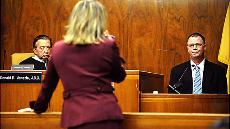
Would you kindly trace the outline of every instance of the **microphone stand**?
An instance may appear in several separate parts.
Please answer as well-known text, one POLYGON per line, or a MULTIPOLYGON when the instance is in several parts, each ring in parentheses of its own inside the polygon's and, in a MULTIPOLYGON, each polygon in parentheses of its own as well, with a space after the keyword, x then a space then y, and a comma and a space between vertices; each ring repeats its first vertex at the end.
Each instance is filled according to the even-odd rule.
POLYGON ((181 93, 177 90, 176 89, 176 88, 170 85, 168 85, 172 90, 179 94, 181 93))

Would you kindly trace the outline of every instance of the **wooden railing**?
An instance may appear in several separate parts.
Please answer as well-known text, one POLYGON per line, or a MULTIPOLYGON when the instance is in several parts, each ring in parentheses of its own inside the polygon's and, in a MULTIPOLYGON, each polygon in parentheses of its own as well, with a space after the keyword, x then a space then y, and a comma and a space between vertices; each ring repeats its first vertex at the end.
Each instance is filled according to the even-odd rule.
MULTIPOLYGON (((124 119, 122 127, 124 129, 209 129, 210 126, 215 122, 225 117, 229 117, 229 114, 210 114, 204 113, 206 114, 192 113, 132 113, 124 112, 124 119)), ((0 113, 1 117, 1 129, 64 129, 60 127, 60 112, 51 112, 45 113, 41 115, 37 115, 33 113, 27 113, 7 112, 2 112, 0 113)))

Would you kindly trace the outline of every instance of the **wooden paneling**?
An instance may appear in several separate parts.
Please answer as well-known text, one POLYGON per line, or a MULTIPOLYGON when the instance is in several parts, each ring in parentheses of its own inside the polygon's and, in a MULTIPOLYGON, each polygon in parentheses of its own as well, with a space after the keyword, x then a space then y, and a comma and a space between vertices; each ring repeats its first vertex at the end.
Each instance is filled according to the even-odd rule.
POLYGON ((150 94, 143 94, 141 95, 140 106, 140 112, 162 112, 189 113, 229 113, 229 95, 225 94, 204 94, 200 95, 190 94, 179 94, 181 95, 175 94, 154 94, 156 95, 150 94))
MULTIPOLYGON (((208 114, 186 113, 129 113, 125 112, 127 113, 123 113, 125 118, 123 122, 122 129, 186 129, 209 129, 209 127, 217 121, 225 117, 229 117, 229 114, 208 114)), ((2 112, 0 113, 1 117, 1 129, 49 129, 53 128, 58 129, 62 129, 60 126, 60 112, 51 112, 45 113, 41 115, 36 115, 33 113, 27 113, 7 112, 2 112)))
MULTIPOLYGON (((221 37, 225 16, 229 0, 99 0, 104 4, 107 9, 109 14, 108 25, 108 29, 110 33, 115 35, 121 51, 121 55, 126 59, 126 69, 137 69, 154 73, 160 73, 165 75, 164 84, 164 91, 167 92, 167 86, 171 68, 175 65, 183 62, 188 59, 188 55, 185 45, 187 36, 193 32, 200 32, 206 37, 207 43, 207 48, 206 57, 217 64, 217 58, 221 37)), ((65 31, 64 28, 67 22, 70 13, 77 0, 22 0, 1 0, 1 69, 10 69, 11 63, 11 54, 18 52, 32 52, 32 42, 34 37, 39 34, 46 34, 53 38, 54 42, 61 39, 65 31)))

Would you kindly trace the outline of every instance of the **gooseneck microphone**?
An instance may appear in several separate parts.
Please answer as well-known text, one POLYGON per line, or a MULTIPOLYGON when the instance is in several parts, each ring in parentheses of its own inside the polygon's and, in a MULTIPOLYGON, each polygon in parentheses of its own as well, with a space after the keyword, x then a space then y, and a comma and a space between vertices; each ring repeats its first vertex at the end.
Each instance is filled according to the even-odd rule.
POLYGON ((168 87, 169 87, 174 91, 179 94, 181 93, 177 90, 176 89, 173 85, 172 87, 169 83, 168 87))
MULTIPOLYGON (((178 82, 180 82, 180 81, 184 75, 188 68, 187 66, 186 68, 179 79, 178 82)), ((176 83, 175 82, 175 84, 176 84, 176 83)))
POLYGON ((179 79, 178 80, 173 86, 169 85, 170 88, 177 93, 180 94, 180 92, 176 89, 182 86, 183 84, 180 82, 186 72, 188 68, 187 66, 186 68, 183 72, 179 79))

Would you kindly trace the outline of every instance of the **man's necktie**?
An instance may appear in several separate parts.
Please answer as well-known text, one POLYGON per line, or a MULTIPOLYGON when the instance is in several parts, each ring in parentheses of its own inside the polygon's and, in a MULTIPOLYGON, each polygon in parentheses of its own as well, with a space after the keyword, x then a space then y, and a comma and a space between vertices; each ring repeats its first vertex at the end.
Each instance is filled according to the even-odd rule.
POLYGON ((202 92, 201 80, 200 69, 198 66, 195 66, 194 70, 195 72, 194 84, 193 89, 193 93, 196 94, 201 94, 202 92))

